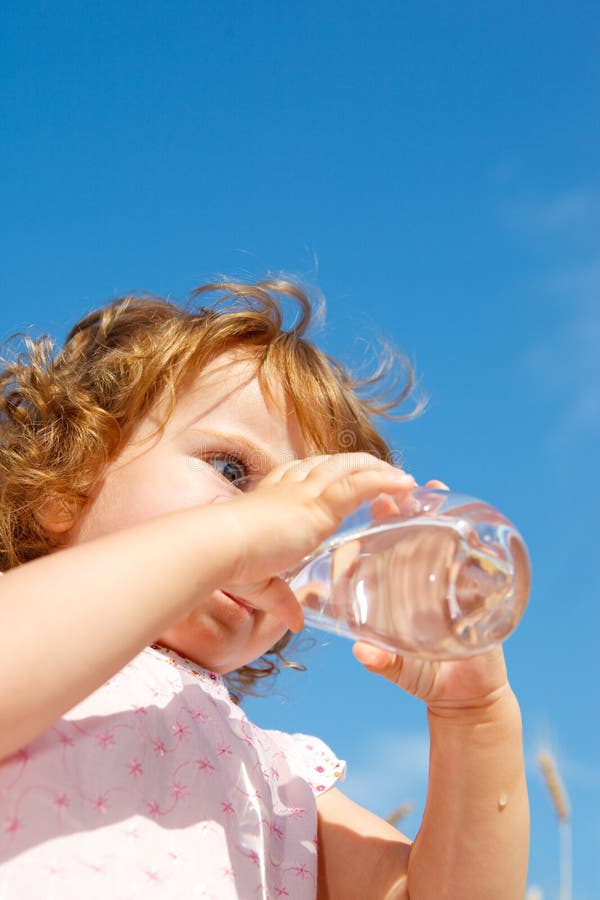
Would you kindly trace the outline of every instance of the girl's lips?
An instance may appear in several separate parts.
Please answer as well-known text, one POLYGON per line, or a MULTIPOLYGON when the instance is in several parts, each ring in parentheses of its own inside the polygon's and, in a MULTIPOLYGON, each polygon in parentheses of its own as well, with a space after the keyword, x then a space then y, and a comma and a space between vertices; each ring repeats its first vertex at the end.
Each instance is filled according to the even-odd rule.
POLYGON ((255 608, 251 606, 242 599, 226 591, 222 591, 222 593, 237 604, 246 610, 252 615, 255 613, 255 608))

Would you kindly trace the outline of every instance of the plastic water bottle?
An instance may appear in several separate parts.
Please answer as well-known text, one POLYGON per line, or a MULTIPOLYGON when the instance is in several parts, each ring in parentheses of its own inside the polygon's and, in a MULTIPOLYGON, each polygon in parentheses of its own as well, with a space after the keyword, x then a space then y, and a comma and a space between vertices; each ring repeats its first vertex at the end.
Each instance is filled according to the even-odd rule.
POLYGON ((526 546, 514 526, 499 512, 483 501, 452 492, 416 487, 408 497, 382 495, 370 504, 365 504, 344 522, 340 530, 286 577, 302 604, 307 625, 355 639, 365 640, 394 652, 434 659, 461 658, 483 652, 504 640, 517 626, 528 600, 530 585, 530 566, 526 546))

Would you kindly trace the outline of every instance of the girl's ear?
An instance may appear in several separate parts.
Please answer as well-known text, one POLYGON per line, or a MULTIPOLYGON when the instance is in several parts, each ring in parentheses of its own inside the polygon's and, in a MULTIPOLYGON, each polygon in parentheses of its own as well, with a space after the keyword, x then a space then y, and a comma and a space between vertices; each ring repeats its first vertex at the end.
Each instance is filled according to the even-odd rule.
POLYGON ((63 500, 56 498, 52 498, 44 502, 43 506, 36 514, 38 521, 46 531, 55 534, 65 533, 72 527, 75 521, 75 511, 63 500))

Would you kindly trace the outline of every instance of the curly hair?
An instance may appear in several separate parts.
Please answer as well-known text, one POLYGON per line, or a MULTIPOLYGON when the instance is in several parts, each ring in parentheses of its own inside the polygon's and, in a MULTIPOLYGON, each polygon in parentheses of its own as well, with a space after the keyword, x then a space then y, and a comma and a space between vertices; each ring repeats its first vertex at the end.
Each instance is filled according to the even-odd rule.
MULTIPOLYGON (((316 453, 360 450, 390 461, 392 453, 373 425, 374 417, 409 418, 421 409, 402 416, 390 414, 413 391, 414 375, 408 360, 388 347, 371 377, 355 379, 342 365, 315 347, 305 336, 314 315, 314 306, 305 290, 291 280, 271 279, 252 284, 225 281, 199 287, 183 307, 151 295, 125 296, 85 316, 72 328, 58 353, 47 336, 34 340, 20 335, 23 348, 4 361, 0 381, 0 572, 56 550, 60 538, 44 525, 44 512, 50 502, 74 516, 84 505, 106 465, 119 453, 132 429, 159 400, 167 402, 162 428, 172 412, 183 381, 227 350, 244 347, 256 358, 261 385, 272 400, 282 385, 308 445, 316 453), (284 301, 294 300, 299 311, 293 326, 284 328, 284 301), (217 295, 210 304, 201 306, 211 295, 217 295)), ((287 635, 255 664, 239 669, 229 680, 240 693, 252 693, 256 680, 276 672, 289 639, 287 635)))

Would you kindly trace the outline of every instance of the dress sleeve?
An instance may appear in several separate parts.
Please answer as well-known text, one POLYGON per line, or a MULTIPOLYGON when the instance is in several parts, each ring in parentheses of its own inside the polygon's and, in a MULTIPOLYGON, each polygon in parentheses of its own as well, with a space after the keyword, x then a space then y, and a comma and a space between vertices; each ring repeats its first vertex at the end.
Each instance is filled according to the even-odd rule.
POLYGON ((305 779, 315 795, 319 795, 344 779, 346 774, 346 762, 337 758, 328 745, 316 737, 299 733, 285 736, 289 739, 288 750, 289 757, 299 775, 305 779))

